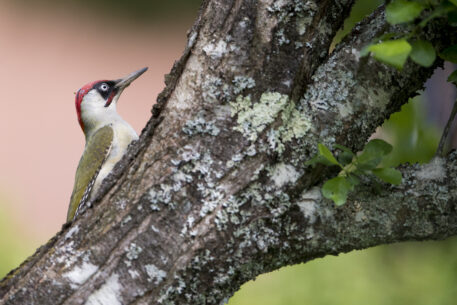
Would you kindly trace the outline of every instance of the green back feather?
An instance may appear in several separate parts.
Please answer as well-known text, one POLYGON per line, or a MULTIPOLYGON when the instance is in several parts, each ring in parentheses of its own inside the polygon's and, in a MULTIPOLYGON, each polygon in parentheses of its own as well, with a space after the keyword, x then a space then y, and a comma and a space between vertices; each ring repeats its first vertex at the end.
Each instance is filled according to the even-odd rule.
POLYGON ((84 152, 79 162, 75 177, 75 181, 67 215, 67 221, 72 220, 80 204, 86 203, 80 201, 84 200, 88 200, 91 189, 100 169, 108 156, 113 139, 113 130, 111 126, 107 125, 96 131, 87 141, 84 152))

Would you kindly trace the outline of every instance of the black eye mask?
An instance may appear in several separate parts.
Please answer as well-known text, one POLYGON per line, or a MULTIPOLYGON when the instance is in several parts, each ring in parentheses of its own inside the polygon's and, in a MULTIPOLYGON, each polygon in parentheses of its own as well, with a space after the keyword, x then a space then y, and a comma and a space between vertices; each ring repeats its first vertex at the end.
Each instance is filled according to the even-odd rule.
MULTIPOLYGON (((108 103, 108 99, 112 98, 111 96, 114 91, 116 91, 114 86, 116 82, 112 81, 102 81, 97 83, 96 83, 93 88, 94 90, 95 88, 107 103, 108 103), (107 90, 102 90, 102 88, 105 84, 108 88, 107 90)), ((109 101, 109 105, 111 102, 112 101, 109 101)))

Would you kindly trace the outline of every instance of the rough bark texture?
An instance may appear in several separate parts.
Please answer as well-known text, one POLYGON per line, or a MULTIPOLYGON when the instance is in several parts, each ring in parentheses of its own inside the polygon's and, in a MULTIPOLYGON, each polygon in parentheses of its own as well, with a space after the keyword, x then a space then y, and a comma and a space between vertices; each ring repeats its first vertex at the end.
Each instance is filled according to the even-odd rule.
MULTIPOLYGON (((166 79, 167 86, 154 107, 152 117, 141 136, 104 185, 92 208, 72 223, 67 225, 32 257, 0 282, 0 304, 222 304, 245 282, 264 272, 319 257, 404 240, 442 239, 457 233, 456 188, 457 159, 455 155, 436 160, 428 165, 403 167, 404 181, 402 185, 375 192, 368 182, 359 186, 346 205, 338 208, 321 196, 318 185, 328 177, 327 171, 303 165, 315 152, 318 141, 331 147, 336 142, 359 150, 378 125, 417 92, 433 70, 409 64, 400 72, 367 58, 358 58, 362 46, 387 29, 382 8, 355 28, 352 34, 328 56, 329 45, 351 8, 352 0, 299 1, 295 0, 208 0, 203 3, 198 19, 189 33, 188 44, 183 56, 166 79)), ((441 48, 456 41, 457 32, 448 30, 437 19, 424 35, 441 48)))

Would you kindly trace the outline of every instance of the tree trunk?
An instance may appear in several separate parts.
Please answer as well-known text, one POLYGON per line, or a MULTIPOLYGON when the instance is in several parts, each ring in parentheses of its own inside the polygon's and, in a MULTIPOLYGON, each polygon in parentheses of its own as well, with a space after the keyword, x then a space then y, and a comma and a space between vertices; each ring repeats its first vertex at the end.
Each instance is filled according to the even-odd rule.
MULTIPOLYGON (((400 72, 359 54, 363 45, 388 30, 382 7, 355 28, 352 33, 329 55, 329 45, 351 9, 353 0, 300 1, 296 0, 208 0, 203 3, 199 16, 188 37, 188 43, 183 55, 166 78, 166 87, 154 106, 151 118, 140 137, 103 185, 92 207, 70 224, 66 224, 58 234, 19 267, 0 282, 0 304, 222 304, 245 282, 265 272, 327 255, 405 240, 441 239, 457 234, 457 155, 453 154, 446 159, 437 159, 428 165, 403 167, 403 184, 395 187, 386 185, 376 193, 368 183, 358 186, 345 205, 340 208, 321 196, 318 186, 332 173, 319 167, 312 168, 304 164, 316 153, 317 142, 331 147, 336 142, 358 151, 378 126, 419 90, 433 71, 410 63, 400 72)), ((457 33, 446 28, 445 22, 436 19, 423 34, 441 49, 455 42, 457 33)))

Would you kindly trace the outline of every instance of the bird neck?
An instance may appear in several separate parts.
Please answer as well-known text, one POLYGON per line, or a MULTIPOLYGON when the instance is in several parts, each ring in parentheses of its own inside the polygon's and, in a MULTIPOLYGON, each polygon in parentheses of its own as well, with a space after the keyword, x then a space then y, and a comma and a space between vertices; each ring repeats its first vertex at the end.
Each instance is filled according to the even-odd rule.
POLYGON ((96 107, 91 108, 87 107, 88 108, 82 108, 81 116, 84 128, 84 132, 87 144, 88 139, 98 130, 104 126, 116 123, 122 121, 122 118, 118 114, 116 110, 115 105, 111 105, 107 108, 94 108, 96 107))
POLYGON ((116 123, 117 121, 122 120, 119 115, 118 116, 116 112, 114 116, 114 114, 112 114, 108 117, 104 118, 101 120, 88 120, 84 121, 84 131, 86 142, 87 144, 89 140, 100 128, 101 128, 107 125, 112 125, 116 123))

